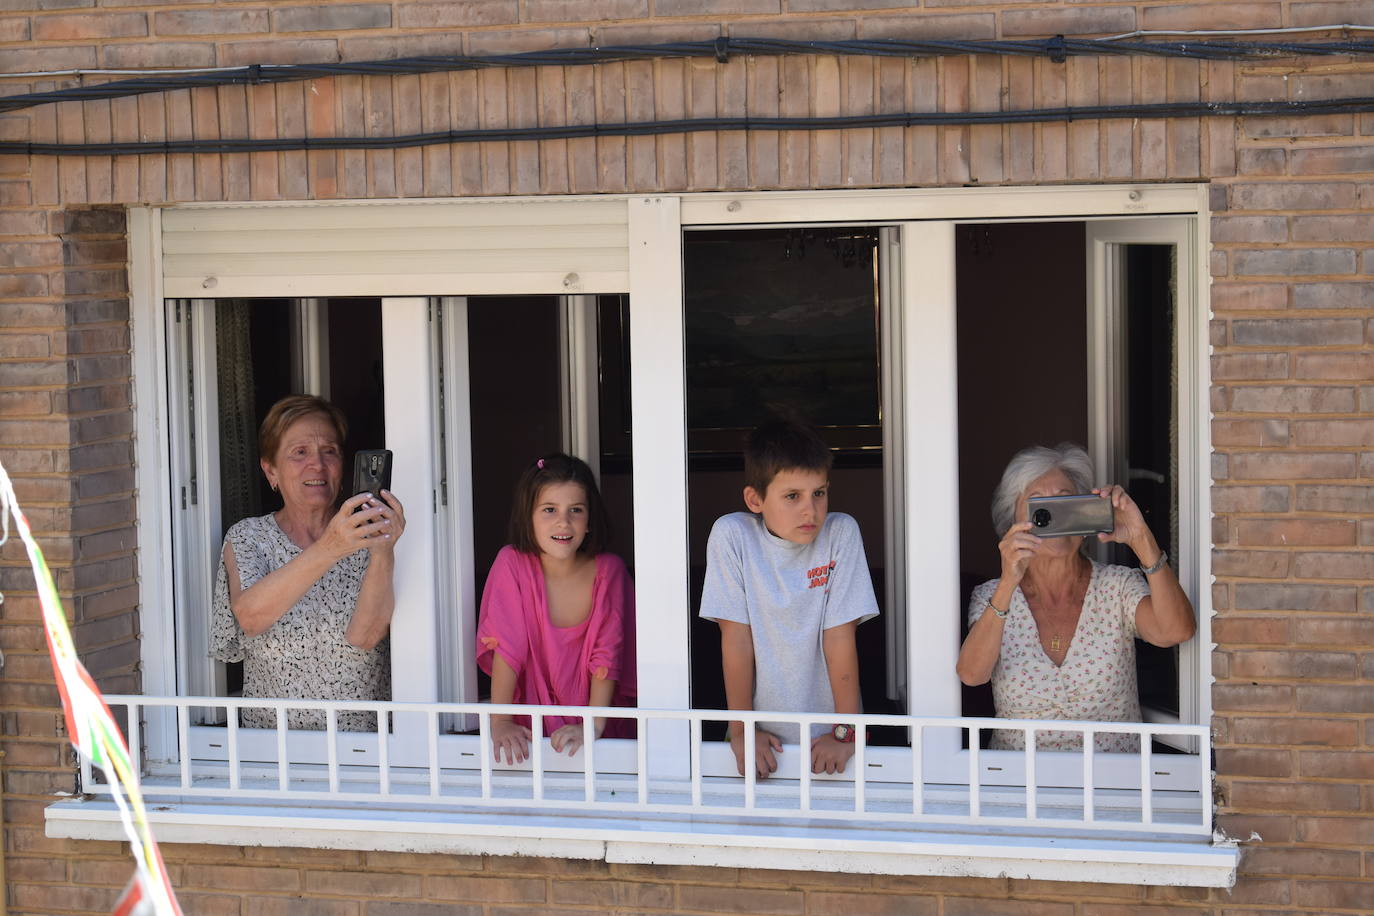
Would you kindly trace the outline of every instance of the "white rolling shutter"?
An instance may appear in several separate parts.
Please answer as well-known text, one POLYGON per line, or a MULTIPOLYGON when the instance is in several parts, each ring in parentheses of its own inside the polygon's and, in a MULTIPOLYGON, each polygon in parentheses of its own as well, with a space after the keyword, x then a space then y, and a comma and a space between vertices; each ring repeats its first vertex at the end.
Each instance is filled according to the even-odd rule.
POLYGON ((316 203, 169 207, 162 214, 164 294, 169 297, 289 297, 561 294, 624 292, 628 287, 627 199, 590 199, 316 203))

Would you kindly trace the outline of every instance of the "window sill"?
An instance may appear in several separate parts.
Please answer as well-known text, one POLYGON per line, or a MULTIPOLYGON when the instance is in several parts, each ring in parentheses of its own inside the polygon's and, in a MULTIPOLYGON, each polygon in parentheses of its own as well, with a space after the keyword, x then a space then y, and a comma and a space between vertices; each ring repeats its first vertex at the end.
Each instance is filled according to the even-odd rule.
MULTIPOLYGON (((295 804, 199 799, 153 803, 148 815, 160 842, 567 858, 638 864, 693 865, 875 874, 1026 878, 1037 880, 1229 888, 1235 880, 1240 850, 1199 839, 1096 832, 1088 837, 1070 830, 1017 833, 994 827, 934 829, 839 821, 803 822, 744 817, 586 815, 506 809, 427 811, 390 805, 295 804)), ((51 838, 124 840, 116 808, 107 798, 55 802, 46 809, 46 833, 51 838)))

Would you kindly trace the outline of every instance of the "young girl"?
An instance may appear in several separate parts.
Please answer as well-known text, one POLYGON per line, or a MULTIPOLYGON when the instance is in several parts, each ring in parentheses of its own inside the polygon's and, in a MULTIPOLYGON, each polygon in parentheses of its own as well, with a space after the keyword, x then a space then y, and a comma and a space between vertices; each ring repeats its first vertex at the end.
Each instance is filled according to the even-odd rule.
MULTIPOLYGON (((634 590, 622 560, 604 551, 608 534, 605 511, 591 469, 579 459, 560 453, 544 456, 525 470, 517 485, 509 527, 509 544, 498 553, 485 585, 478 628, 478 665, 491 676, 491 702, 498 704, 634 706, 635 686, 634 590)), ((531 737, 529 716, 492 715, 493 750, 497 760, 522 761, 528 756, 531 737)), ((555 750, 574 755, 584 742, 581 718, 548 715, 543 730, 555 750)), ((634 736, 633 721, 595 719, 595 736, 634 736)))

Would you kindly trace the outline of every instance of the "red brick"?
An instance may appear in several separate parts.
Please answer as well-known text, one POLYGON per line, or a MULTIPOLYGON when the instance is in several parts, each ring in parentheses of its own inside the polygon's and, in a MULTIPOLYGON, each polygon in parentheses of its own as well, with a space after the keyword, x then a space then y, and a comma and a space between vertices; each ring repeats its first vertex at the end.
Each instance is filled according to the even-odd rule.
POLYGON ((531 23, 570 22, 598 22, 614 20, 633 20, 646 18, 648 14, 648 0, 524 0, 524 20, 531 23))
POLYGON ((1260 479, 1283 480, 1355 478, 1358 468, 1357 455, 1346 453, 1320 452, 1271 451, 1234 453, 1230 457, 1231 476, 1238 479, 1260 479))
POLYGON ((1287 155, 1285 150, 1273 148, 1252 148, 1239 150, 1238 165, 1239 173, 1248 177, 1269 176, 1280 176, 1286 174, 1287 155))
POLYGON ((361 916, 360 902, 298 897, 250 897, 243 901, 244 916, 361 916))
POLYGON ((1233 576, 1255 578, 1284 578, 1288 575, 1290 563, 1290 554, 1286 551, 1258 551, 1216 550, 1213 555, 1212 572, 1218 576, 1233 576))
POLYGON ((782 916, 789 914, 801 914, 804 910, 804 893, 797 891, 766 890, 738 887, 716 886, 679 885, 678 909, 687 911, 700 910, 711 912, 744 912, 782 916))
MULTIPOLYGON (((332 38, 290 39, 273 38, 267 39, 223 43, 219 45, 219 64, 223 66, 248 66, 256 63, 282 65, 337 62, 342 59, 338 41, 332 38)), ((273 87, 260 87, 264 91, 256 97, 271 96, 273 87)), ((255 190, 255 199, 263 200, 262 192, 255 190)))
POLYGON ((1374 910, 1374 881, 1347 882, 1308 880, 1298 880, 1295 885, 1295 896, 1304 906, 1334 910, 1374 910))
MULTIPOLYGON (((996 19, 993 13, 981 14, 923 15, 919 16, 903 15, 887 17, 879 15, 865 16, 859 20, 860 36, 867 39, 885 38, 900 39, 924 39, 928 40, 993 38, 996 34, 996 19)), ((938 5, 927 1, 927 7, 938 5)), ((661 0, 655 6, 662 7, 661 0)))
POLYGON ((1354 388, 1342 386, 1244 386, 1231 388, 1231 409, 1240 412, 1295 413, 1350 413, 1356 410, 1356 394, 1354 388))
POLYGON ((1240 210, 1319 210, 1352 209, 1358 206, 1358 188, 1354 183, 1334 183, 1296 182, 1286 182, 1255 184, 1238 184, 1231 187, 1231 200, 1233 208, 1240 210))
POLYGON ((363 872, 331 871, 306 871, 304 889, 308 892, 320 892, 363 899, 368 897, 395 898, 420 897, 422 890, 422 877, 418 875, 388 874, 373 871, 363 872))
POLYGON ((1212 510, 1217 513, 1248 512, 1287 512, 1290 506, 1290 489, 1286 486, 1213 486, 1212 491, 1212 510))
POLYGON ((399 5, 396 10, 397 26, 402 29, 461 28, 514 24, 519 21, 518 0, 469 0, 461 4, 424 2, 399 5))
POLYGON ((595 906, 610 909, 628 908, 645 909, 671 909, 674 901, 674 889, 672 885, 608 880, 607 879, 584 881, 553 881, 551 901, 556 904, 580 906, 595 906))
POLYGON ((1366 779, 1374 779, 1374 755, 1364 751, 1303 751, 1300 755, 1300 771, 1304 778, 1366 779))
POLYGON ((1072 903, 1041 901, 980 899, 948 896, 944 898, 944 916, 1071 916, 1076 909, 1072 903))
POLYGON ((148 35, 146 14, 141 13, 102 13, 59 14, 37 18, 33 24, 32 36, 34 41, 56 41, 140 37, 148 35))
POLYGON ((462 877, 431 876, 425 878, 424 897, 442 900, 463 900, 490 903, 536 903, 546 901, 546 882, 542 879, 470 876, 462 877))
POLYGON ((1231 676, 1236 678, 1279 679, 1352 679, 1356 672, 1356 655, 1347 652, 1293 651, 1269 651, 1250 649, 1235 653, 1231 660, 1231 676))
POLYGON ((1295 149, 1290 151, 1290 172, 1305 176, 1368 173, 1374 165, 1374 155, 1368 145, 1345 147, 1332 147, 1321 149, 1295 149))
POLYGON ((390 28, 392 19, 390 6, 383 4, 348 4, 328 6, 311 5, 293 8, 279 8, 272 11, 272 28, 274 32, 343 31, 390 28))
POLYGON ((1212 218, 1211 225, 1212 242, 1220 244, 1231 243, 1253 243, 1268 242, 1281 243, 1289 240, 1288 218, 1284 216, 1221 216, 1212 218))
POLYGON ((1297 692, 1297 706, 1300 711, 1322 713, 1350 713, 1366 715, 1374 711, 1374 691, 1370 691, 1366 686, 1331 685, 1299 686, 1297 692))
POLYGON ((1359 318, 1332 318, 1326 319, 1244 319, 1231 321, 1232 341, 1239 346, 1294 346, 1359 345, 1364 342, 1364 324, 1359 318))
POLYGON ((1237 251, 1232 254, 1232 271, 1240 276, 1296 276, 1352 274, 1356 272, 1356 253, 1353 249, 1341 248, 1315 248, 1311 249, 1277 249, 1237 251))
POLYGON ((1266 420, 1214 420, 1212 424, 1213 446, 1283 447, 1290 444, 1289 427, 1288 420, 1268 419, 1266 420))
POLYGON ((1374 286, 1367 283, 1344 283, 1298 283, 1292 285, 1294 307, 1306 309, 1374 309, 1374 286))
POLYGON ((1240 776, 1286 778, 1293 774, 1293 752, 1286 750, 1266 750, 1227 748, 1217 748, 1216 753, 1216 763, 1217 773, 1222 776, 1240 776))
POLYGON ((1343 420, 1294 421, 1293 426, 1295 444, 1302 446, 1367 446, 1374 445, 1374 420, 1342 419, 1343 420))
POLYGON ((216 864, 187 864, 183 871, 183 882, 190 887, 216 889, 229 889, 251 891, 299 891, 301 886, 300 871, 290 868, 256 867, 216 864))
POLYGON ((1002 11, 1002 33, 1004 37, 1050 36, 1057 34, 1083 36, 1129 31, 1136 28, 1135 10, 1104 7, 1083 7, 1074 9, 1015 9, 1002 11))
POLYGON ((1294 573, 1296 577, 1306 579, 1374 579, 1374 553, 1326 552, 1300 553, 1295 560, 1294 573))
POLYGON ((205 10, 156 12, 153 18, 154 31, 159 35, 214 35, 267 32, 270 27, 267 10, 258 9, 246 10, 205 10))
POLYGON ((1307 610, 1344 612, 1357 610, 1357 590, 1352 586, 1263 583, 1239 583, 1234 586, 1235 605, 1238 610, 1307 610))
POLYGON ((1247 851, 1245 857, 1245 873, 1249 874, 1294 876, 1299 875, 1323 875, 1360 877, 1361 856, 1358 851, 1329 849, 1275 848, 1256 847, 1247 851))
POLYGON ((871 914, 875 916, 935 916, 939 911, 939 898, 935 896, 920 896, 872 893, 829 893, 813 891, 809 893, 807 913, 817 916, 851 916, 856 913, 871 914))
POLYGON ((1285 712, 1293 709, 1293 687, 1281 685, 1266 685, 1214 684, 1212 690, 1214 708, 1221 714, 1240 712, 1285 712))
POLYGON ((1293 642, 1299 645, 1326 645, 1341 648, 1353 645, 1374 645, 1374 620, 1336 617, 1304 617, 1293 620, 1293 642))
MULTIPOLYGON (((1232 740, 1237 744, 1252 745, 1353 747, 1359 743, 1359 727, 1356 721, 1349 719, 1290 718, 1277 716, 1234 718, 1231 725, 1232 740)), ((1259 805, 1260 810, 1274 810, 1271 806, 1259 805)))
POLYGON ((1251 808, 1276 812, 1287 809, 1291 812, 1345 812, 1359 807, 1360 787, 1329 783, 1280 783, 1274 780, 1240 781, 1231 784, 1230 801, 1232 808, 1251 808))

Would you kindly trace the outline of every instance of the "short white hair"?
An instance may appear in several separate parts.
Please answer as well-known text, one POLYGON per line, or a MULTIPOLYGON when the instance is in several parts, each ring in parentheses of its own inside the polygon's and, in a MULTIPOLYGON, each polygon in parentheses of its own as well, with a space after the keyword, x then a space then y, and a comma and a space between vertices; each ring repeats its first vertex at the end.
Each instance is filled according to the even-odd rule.
POLYGON ((1074 443, 1064 442, 1052 448, 1044 446, 1029 446, 1018 451, 1009 462, 993 495, 992 504, 992 521, 997 534, 1000 538, 1014 522, 1016 504, 1034 482, 1051 471, 1060 470, 1068 477, 1076 493, 1086 493, 1091 490, 1094 470, 1091 458, 1083 447, 1074 443))

